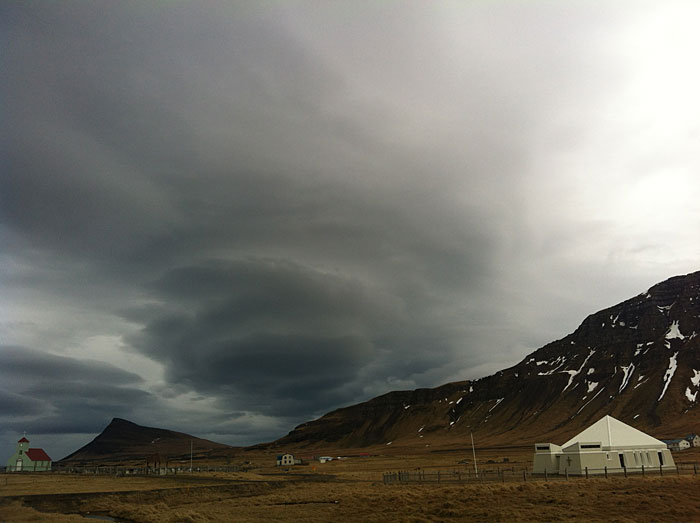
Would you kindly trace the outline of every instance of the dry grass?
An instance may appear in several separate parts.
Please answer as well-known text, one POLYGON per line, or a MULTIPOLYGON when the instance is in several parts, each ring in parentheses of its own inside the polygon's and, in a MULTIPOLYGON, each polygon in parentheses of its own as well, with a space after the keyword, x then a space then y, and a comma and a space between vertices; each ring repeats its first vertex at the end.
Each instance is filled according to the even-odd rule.
MULTIPOLYGON (((491 521, 609 521, 623 522, 700 521, 700 476, 637 477, 546 482, 475 484, 417 484, 385 485, 380 481, 383 471, 454 467, 466 456, 460 453, 416 454, 351 459, 293 468, 286 472, 274 467, 259 469, 255 473, 217 474, 168 478, 47 475, 0 475, 0 521, 86 521, 81 517, 65 513, 99 513, 137 522, 269 521, 274 522, 303 521, 307 522, 348 521, 378 522, 491 521), (21 500, 7 496, 24 496, 21 500)), ((500 450, 484 460, 502 461, 504 456, 521 465, 529 459, 529 452, 503 454, 500 450)))

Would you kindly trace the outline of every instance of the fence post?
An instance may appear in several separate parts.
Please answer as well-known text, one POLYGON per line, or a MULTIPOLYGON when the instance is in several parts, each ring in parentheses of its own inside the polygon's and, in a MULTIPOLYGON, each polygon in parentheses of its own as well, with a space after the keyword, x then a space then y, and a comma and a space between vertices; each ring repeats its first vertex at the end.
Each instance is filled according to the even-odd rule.
POLYGON ((548 478, 547 470, 545 467, 544 472, 544 476, 546 482, 548 478))
POLYGON ((440 483, 441 479, 441 475, 439 470, 438 469, 437 476, 437 482, 440 483))
POLYGON ((565 469, 566 480, 567 480, 568 482, 569 478, 568 468, 565 469))
POLYGON ((697 475, 697 462, 695 462, 694 465, 694 475, 697 475))
POLYGON ((678 465, 676 465, 676 469, 678 477, 680 474, 680 469, 678 465))
POLYGON ((625 465, 623 468, 624 473, 624 477, 627 478, 627 469, 625 465))
POLYGON ((526 482, 527 480, 526 476, 526 472, 527 471, 523 470, 523 481, 526 482))
POLYGON ((645 467, 646 466, 642 465, 642 475, 644 478, 645 474, 645 467))
POLYGON ((604 473, 606 480, 608 477, 608 473, 607 466, 608 465, 604 466, 604 473))
POLYGON ((659 465, 660 476, 663 476, 663 473, 662 464, 659 465))
POLYGON ((588 479, 588 468, 586 465, 585 470, 585 478, 588 479))

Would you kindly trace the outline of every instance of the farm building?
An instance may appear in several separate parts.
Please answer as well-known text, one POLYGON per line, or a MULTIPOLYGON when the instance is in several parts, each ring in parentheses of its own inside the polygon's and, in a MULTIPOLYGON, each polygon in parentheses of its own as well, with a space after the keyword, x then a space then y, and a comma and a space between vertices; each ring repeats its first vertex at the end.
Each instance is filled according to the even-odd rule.
POLYGON ((689 442, 691 447, 700 447, 700 436, 696 434, 690 434, 683 439, 687 440, 689 442))
POLYGON ((684 439, 676 439, 672 440, 662 440, 667 446, 669 450, 674 451, 679 451, 690 448, 692 444, 688 440, 684 439))
POLYGON ((621 472, 626 469, 631 471, 652 468, 675 469, 675 464, 666 444, 610 416, 606 416, 601 419, 565 443, 560 446, 550 443, 536 443, 533 464, 533 473, 568 474, 578 475, 589 474, 602 474, 607 472, 621 472))
POLYGON ((277 463, 276 461, 277 466, 283 466, 301 464, 301 459, 295 459, 293 455, 289 453, 285 453, 277 456, 277 463))
POLYGON ((29 448, 29 441, 26 437, 22 437, 17 443, 17 448, 14 454, 7 460, 6 470, 18 472, 25 471, 33 472, 36 471, 51 471, 52 460, 43 449, 37 448, 29 448))

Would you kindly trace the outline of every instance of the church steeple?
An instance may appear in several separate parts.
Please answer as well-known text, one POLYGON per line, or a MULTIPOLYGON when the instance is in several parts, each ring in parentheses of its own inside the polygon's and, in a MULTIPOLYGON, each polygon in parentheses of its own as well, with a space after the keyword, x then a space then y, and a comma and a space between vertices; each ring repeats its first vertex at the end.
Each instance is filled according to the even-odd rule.
POLYGON ((28 449, 29 441, 26 437, 26 431, 25 434, 19 441, 18 439, 18 451, 22 451, 19 453, 25 453, 28 449))

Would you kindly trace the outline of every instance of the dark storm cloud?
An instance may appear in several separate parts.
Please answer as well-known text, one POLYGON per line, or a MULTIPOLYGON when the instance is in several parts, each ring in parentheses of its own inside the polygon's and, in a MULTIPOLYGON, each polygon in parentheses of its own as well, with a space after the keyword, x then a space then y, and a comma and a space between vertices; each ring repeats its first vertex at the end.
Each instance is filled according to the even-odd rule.
POLYGON ((147 393, 135 388, 143 381, 139 376, 108 364, 98 361, 57 356, 24 347, 10 346, 0 346, 0 381, 3 385, 0 391, 0 401, 3 405, 2 416, 4 428, 19 431, 28 430, 35 433, 55 432, 88 433, 100 431, 116 411, 127 417, 140 409, 133 406, 147 407, 154 404, 154 399, 147 393))
POLYGON ((423 317, 428 312, 411 310, 403 299, 379 285, 371 286, 343 275, 326 273, 286 261, 263 259, 247 259, 228 262, 215 262, 171 270, 153 285, 151 298, 159 304, 137 312, 141 318, 149 318, 141 334, 132 339, 133 345, 146 355, 166 364, 166 380, 175 384, 187 384, 197 390, 225 397, 230 404, 268 414, 303 415, 349 400, 362 388, 358 383, 361 369, 380 363, 375 373, 385 372, 384 365, 400 368, 403 374, 420 374, 429 358, 446 359, 455 347, 424 343, 430 336, 440 340, 447 334, 438 327, 430 326, 423 317), (393 352, 398 344, 402 347, 402 362, 382 362, 384 351, 393 352))

